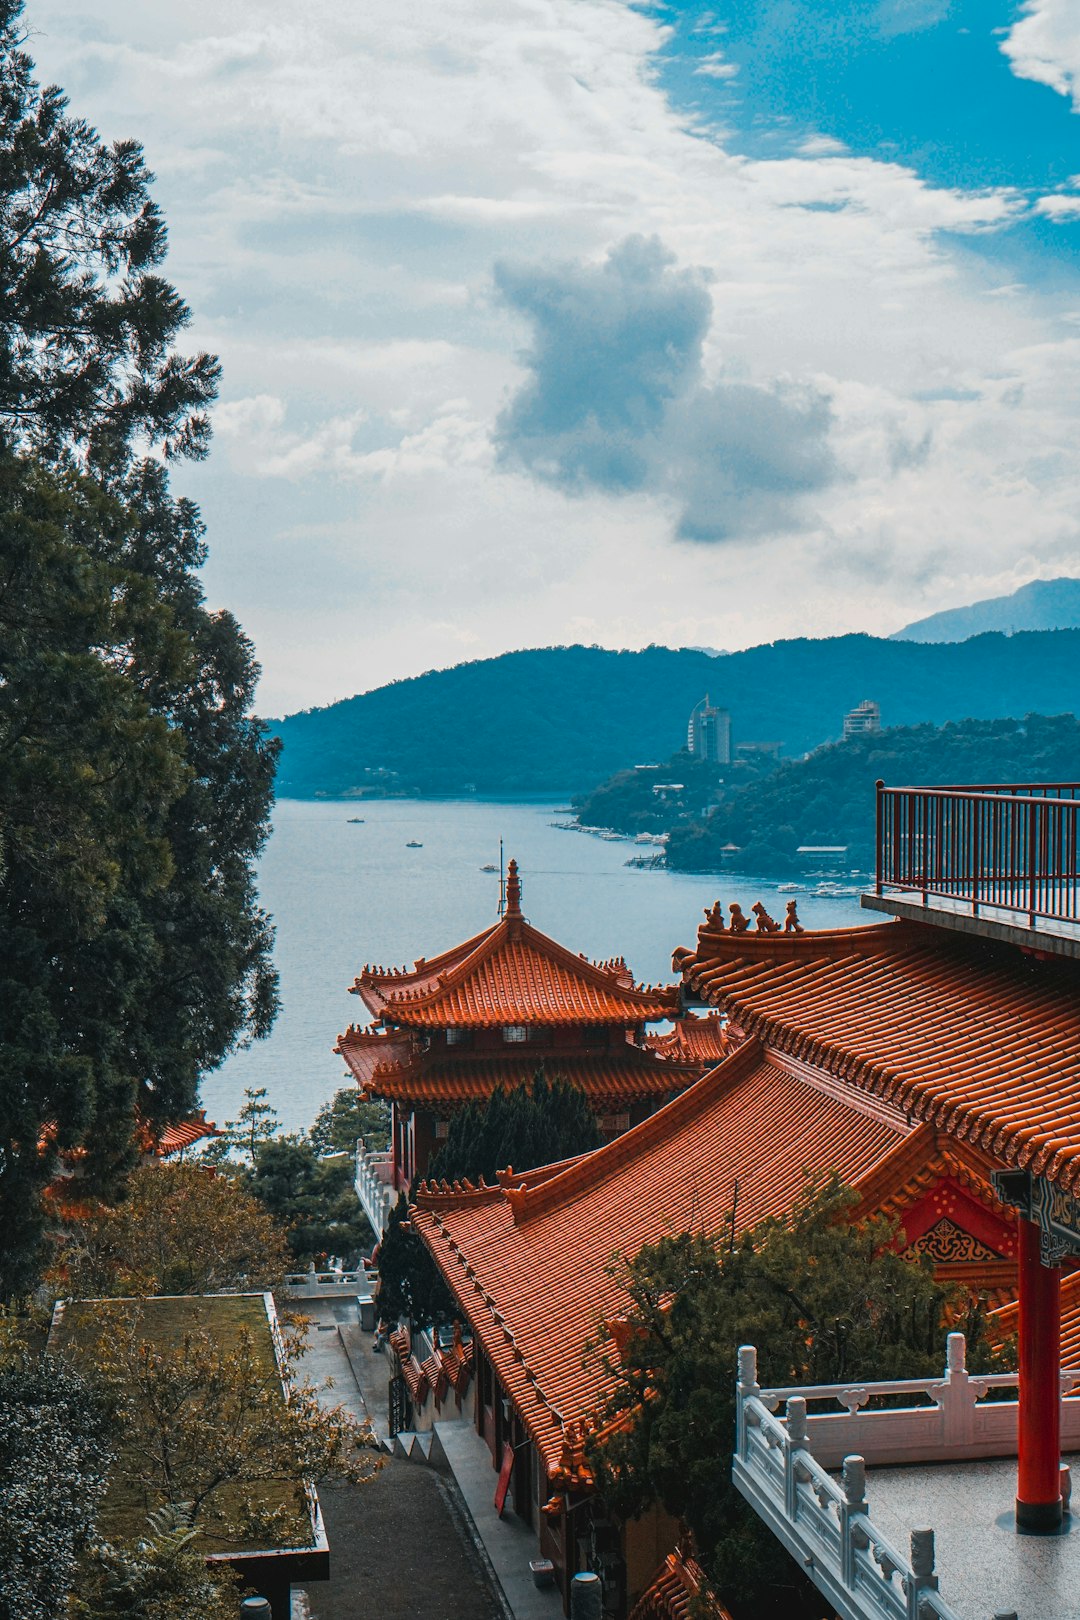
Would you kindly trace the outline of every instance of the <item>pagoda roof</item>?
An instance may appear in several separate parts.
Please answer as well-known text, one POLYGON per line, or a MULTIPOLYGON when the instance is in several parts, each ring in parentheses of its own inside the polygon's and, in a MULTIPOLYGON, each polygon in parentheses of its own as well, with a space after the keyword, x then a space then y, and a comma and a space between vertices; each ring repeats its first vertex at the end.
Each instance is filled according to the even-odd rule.
POLYGON ((770 935, 700 929, 696 950, 676 950, 673 961, 688 986, 727 1012, 734 1024, 780 1051, 805 1060, 982 1149, 996 1161, 1028 1169, 1070 1190, 1080 1191, 1080 966, 1068 959, 1039 960, 1014 948, 939 932, 919 923, 896 921, 862 928, 770 935))
POLYGON ((491 1055, 403 1053, 397 1042, 381 1062, 370 1040, 356 1045, 345 1035, 336 1047, 366 1092, 376 1096, 418 1103, 457 1102, 490 1097, 497 1089, 507 1090, 531 1081, 541 1063, 550 1078, 560 1077, 582 1090, 593 1104, 636 1101, 663 1096, 689 1085, 700 1076, 702 1064, 680 1064, 626 1042, 625 1050, 604 1054, 563 1056, 524 1048, 491 1055))
POLYGON ((658 1035, 650 1034, 645 1037, 645 1048, 670 1061, 710 1068, 731 1053, 734 1044, 726 1028, 726 1022, 719 1014, 713 1013, 702 1018, 689 1012, 681 1017, 668 1032, 658 1035))
POLYGON ((805 1176, 837 1170, 855 1187, 911 1132, 905 1115, 864 1097, 857 1089, 819 1083, 774 1059, 757 1040, 748 1040, 725 1061, 655 1114, 602 1148, 553 1169, 501 1176, 497 1187, 421 1186, 414 1196, 413 1222, 452 1287, 475 1333, 521 1413, 550 1473, 557 1474, 575 1423, 594 1410, 612 1385, 597 1356, 584 1360, 585 1343, 595 1337, 597 1320, 617 1318, 627 1298, 609 1271, 612 1253, 635 1254, 645 1244, 689 1228, 720 1232, 728 1227, 738 1180, 738 1229, 789 1211, 805 1186, 805 1176))
POLYGON ((517 863, 509 862, 506 913, 493 927, 431 960, 418 959, 411 971, 365 967, 352 986, 375 1016, 387 1023, 414 1028, 480 1027, 620 1023, 637 1023, 677 1017, 680 1005, 679 986, 637 986, 622 958, 599 964, 574 953, 532 926, 522 914, 517 863))

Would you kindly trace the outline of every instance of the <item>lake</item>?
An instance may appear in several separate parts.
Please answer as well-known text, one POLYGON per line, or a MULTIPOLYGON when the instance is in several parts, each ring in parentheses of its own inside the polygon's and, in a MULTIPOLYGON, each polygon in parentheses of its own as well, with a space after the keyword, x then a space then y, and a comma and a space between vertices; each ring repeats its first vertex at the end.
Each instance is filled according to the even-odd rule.
MULTIPOLYGON (((717 898, 740 901, 745 911, 760 897, 774 916, 782 917, 786 897, 761 879, 631 869, 623 863, 650 847, 557 829, 551 822, 566 818, 554 804, 460 801, 280 801, 275 808, 272 833, 258 870, 262 903, 275 919, 282 1008, 270 1037, 232 1056, 202 1086, 202 1102, 218 1125, 235 1116, 246 1087, 264 1087, 288 1129, 308 1126, 322 1103, 346 1080, 344 1066, 331 1049, 347 1023, 367 1021, 366 1008, 346 991, 363 964, 400 965, 445 950, 497 920, 499 878, 479 868, 499 860, 499 839, 522 868, 524 913, 537 927, 595 960, 624 955, 639 982, 671 982, 671 950, 694 943, 703 909, 717 898)), ((828 899, 798 895, 801 921, 808 926, 835 927, 876 920, 851 897, 828 899)))

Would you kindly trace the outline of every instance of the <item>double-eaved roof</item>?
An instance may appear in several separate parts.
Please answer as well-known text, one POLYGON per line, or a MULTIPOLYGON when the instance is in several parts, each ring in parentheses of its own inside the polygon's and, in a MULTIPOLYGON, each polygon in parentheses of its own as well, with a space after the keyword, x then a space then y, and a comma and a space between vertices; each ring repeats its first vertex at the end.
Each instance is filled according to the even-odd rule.
POLYGON ((777 1051, 806 1061, 983 1150, 1001 1163, 1024 1168, 1080 1192, 1080 964, 1065 958, 1040 959, 1015 948, 933 930, 915 922, 895 921, 874 926, 799 935, 739 934, 701 927, 696 949, 676 951, 673 962, 688 987, 777 1051))

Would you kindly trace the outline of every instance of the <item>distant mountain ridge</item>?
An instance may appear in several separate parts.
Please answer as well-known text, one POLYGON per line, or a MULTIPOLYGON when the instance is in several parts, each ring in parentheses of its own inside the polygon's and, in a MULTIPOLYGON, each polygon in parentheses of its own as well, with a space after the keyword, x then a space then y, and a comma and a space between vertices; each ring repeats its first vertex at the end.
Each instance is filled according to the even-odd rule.
POLYGON ((294 797, 405 794, 449 797, 474 793, 491 796, 566 795, 587 790, 628 765, 666 760, 684 743, 688 713, 706 692, 732 712, 735 742, 781 742, 786 755, 795 757, 840 736, 844 714, 866 697, 878 700, 886 726, 1080 711, 1080 629, 980 637, 960 643, 927 644, 854 635, 828 639, 783 641, 720 656, 661 647, 626 653, 579 646, 527 650, 431 672, 270 724, 284 744, 278 775, 278 793, 294 797))
POLYGON ((1045 631, 1080 627, 1080 580, 1067 577, 1052 580, 1037 580, 1019 588, 1009 595, 983 600, 967 606, 939 612, 912 623, 894 633, 890 639, 927 643, 963 641, 973 636, 997 631, 1009 635, 1022 631, 1045 631))

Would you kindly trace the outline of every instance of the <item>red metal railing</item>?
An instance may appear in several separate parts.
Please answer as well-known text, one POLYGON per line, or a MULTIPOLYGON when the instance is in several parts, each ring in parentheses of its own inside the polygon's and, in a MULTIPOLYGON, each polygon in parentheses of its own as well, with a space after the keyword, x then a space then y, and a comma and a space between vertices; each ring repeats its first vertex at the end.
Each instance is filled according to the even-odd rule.
POLYGON ((977 916, 982 907, 1023 914, 1033 929, 1039 920, 1080 922, 1080 783, 1013 784, 965 787, 887 787, 878 781, 876 818, 877 894, 894 888, 919 892, 925 905, 932 895, 966 903, 977 916))

